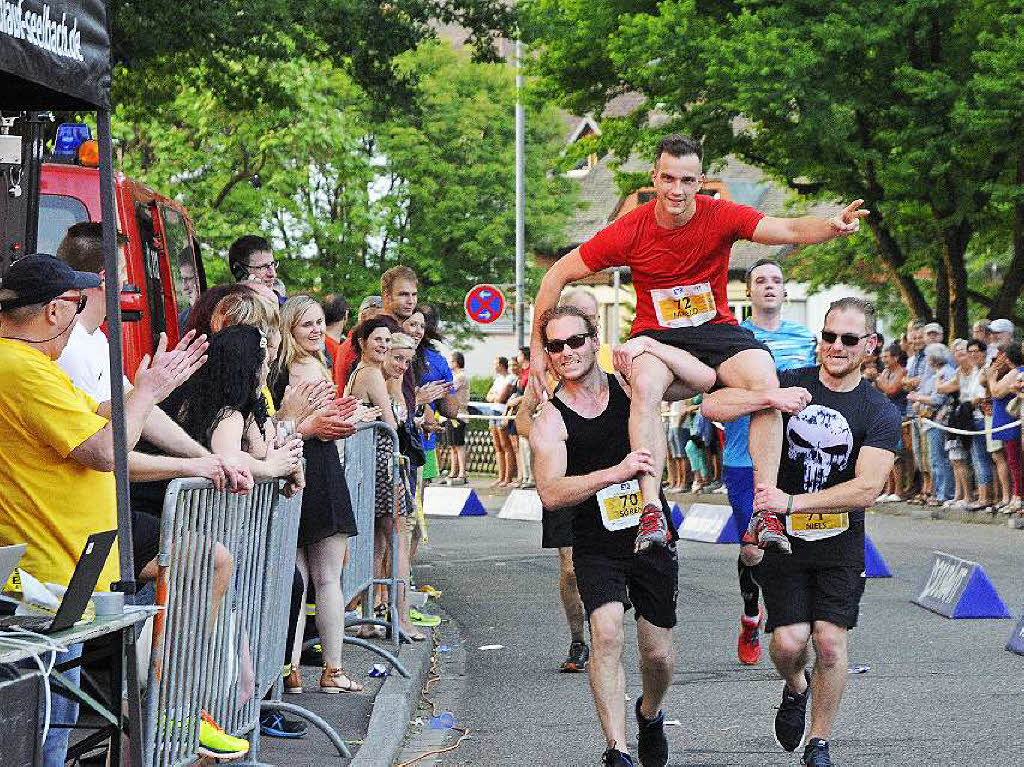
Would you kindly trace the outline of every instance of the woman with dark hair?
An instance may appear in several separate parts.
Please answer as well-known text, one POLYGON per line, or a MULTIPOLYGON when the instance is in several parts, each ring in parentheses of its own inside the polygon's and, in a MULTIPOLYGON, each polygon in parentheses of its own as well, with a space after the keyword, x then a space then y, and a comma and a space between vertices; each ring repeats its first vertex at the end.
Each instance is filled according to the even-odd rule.
POLYGON ((1011 496, 1009 503, 998 507, 1004 514, 1012 514, 1021 510, 1022 502, 1021 430, 1019 426, 994 430, 1011 423, 1016 419, 1007 412, 1006 406, 1015 395, 1014 388, 1020 373, 1024 371, 1024 362, 1019 344, 1011 342, 999 345, 998 354, 986 371, 987 382, 992 399, 993 421, 993 440, 1002 443, 1009 474, 1009 481, 1011 496))
POLYGON ((211 337, 211 319, 218 304, 225 298, 232 295, 243 295, 250 294, 251 290, 243 283, 232 283, 215 286, 202 293, 191 309, 185 327, 180 330, 183 335, 191 330, 197 330, 197 335, 204 334, 211 337))
POLYGON ((418 305, 409 318, 402 323, 403 332, 417 343, 412 363, 414 379, 417 383, 418 394, 424 394, 424 400, 418 397, 416 421, 422 433, 422 441, 426 460, 423 466, 418 468, 415 486, 419 487, 419 480, 431 480, 438 476, 437 445, 437 434, 441 429, 436 417, 432 402, 425 399, 432 396, 422 388, 432 383, 446 384, 441 396, 447 396, 447 385, 452 385, 453 377, 447 361, 432 343, 441 339, 437 329, 437 314, 432 308, 418 305))

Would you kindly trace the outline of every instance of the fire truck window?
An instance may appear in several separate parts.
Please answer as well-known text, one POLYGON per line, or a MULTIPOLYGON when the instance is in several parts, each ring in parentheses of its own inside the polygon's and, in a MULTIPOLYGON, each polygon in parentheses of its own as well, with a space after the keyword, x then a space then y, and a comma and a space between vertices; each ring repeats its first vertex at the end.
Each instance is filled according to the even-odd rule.
POLYGON ((160 212, 163 219, 167 243, 167 251, 170 257, 172 279, 174 284, 176 304, 179 310, 193 306, 198 297, 200 289, 199 278, 196 268, 191 238, 184 218, 177 210, 164 206, 160 206, 160 212))
POLYGON ((40 204, 37 237, 37 252, 49 254, 55 254, 68 229, 76 223, 89 220, 88 212, 84 204, 79 200, 73 197, 45 194, 40 196, 40 204))

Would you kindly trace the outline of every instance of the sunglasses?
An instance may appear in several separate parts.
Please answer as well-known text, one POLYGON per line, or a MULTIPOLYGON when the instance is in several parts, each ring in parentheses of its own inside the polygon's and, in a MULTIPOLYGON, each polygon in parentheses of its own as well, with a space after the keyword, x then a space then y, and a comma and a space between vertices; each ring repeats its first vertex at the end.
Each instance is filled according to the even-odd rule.
POLYGON ((823 342, 827 344, 833 344, 839 338, 845 347, 855 347, 863 339, 875 335, 872 333, 861 335, 852 334, 848 333, 840 334, 830 331, 823 330, 820 335, 823 342))
POLYGON ((550 339, 544 345, 546 351, 553 354, 562 352, 566 345, 575 350, 581 348, 586 342, 589 337, 585 332, 580 334, 575 334, 565 339, 550 339))
POLYGON ((78 296, 59 296, 55 298, 58 300, 77 303, 76 311, 76 315, 82 313, 86 307, 88 298, 85 294, 78 296))

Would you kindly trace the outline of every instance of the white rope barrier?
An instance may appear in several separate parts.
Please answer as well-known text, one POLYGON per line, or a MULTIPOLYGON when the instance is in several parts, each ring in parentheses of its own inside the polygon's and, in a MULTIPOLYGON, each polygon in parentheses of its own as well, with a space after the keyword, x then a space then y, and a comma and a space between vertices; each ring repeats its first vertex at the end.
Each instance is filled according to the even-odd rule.
POLYGON ((998 427, 991 427, 981 430, 962 430, 939 423, 927 418, 921 417, 920 421, 930 426, 956 435, 971 436, 990 435, 996 432, 1011 429, 1020 426, 1022 422, 1020 419, 1003 425, 998 427))

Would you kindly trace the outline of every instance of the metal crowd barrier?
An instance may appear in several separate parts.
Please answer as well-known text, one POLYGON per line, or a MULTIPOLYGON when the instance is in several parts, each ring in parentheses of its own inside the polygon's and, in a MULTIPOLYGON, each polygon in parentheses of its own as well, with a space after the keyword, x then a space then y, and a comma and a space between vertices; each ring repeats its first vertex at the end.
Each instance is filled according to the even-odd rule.
POLYGON ((157 604, 166 607, 155 619, 150 673, 144 705, 144 750, 147 767, 174 767, 193 763, 197 759, 199 722, 205 711, 229 733, 239 737, 258 732, 260 701, 280 677, 285 650, 289 603, 293 573, 302 493, 288 499, 279 493, 277 480, 260 481, 246 497, 215 490, 205 479, 172 480, 165 496, 158 561, 157 604), (216 544, 223 546, 232 559, 231 578, 216 615, 211 612, 216 544), (242 695, 245 669, 252 670, 251 695, 242 695))

